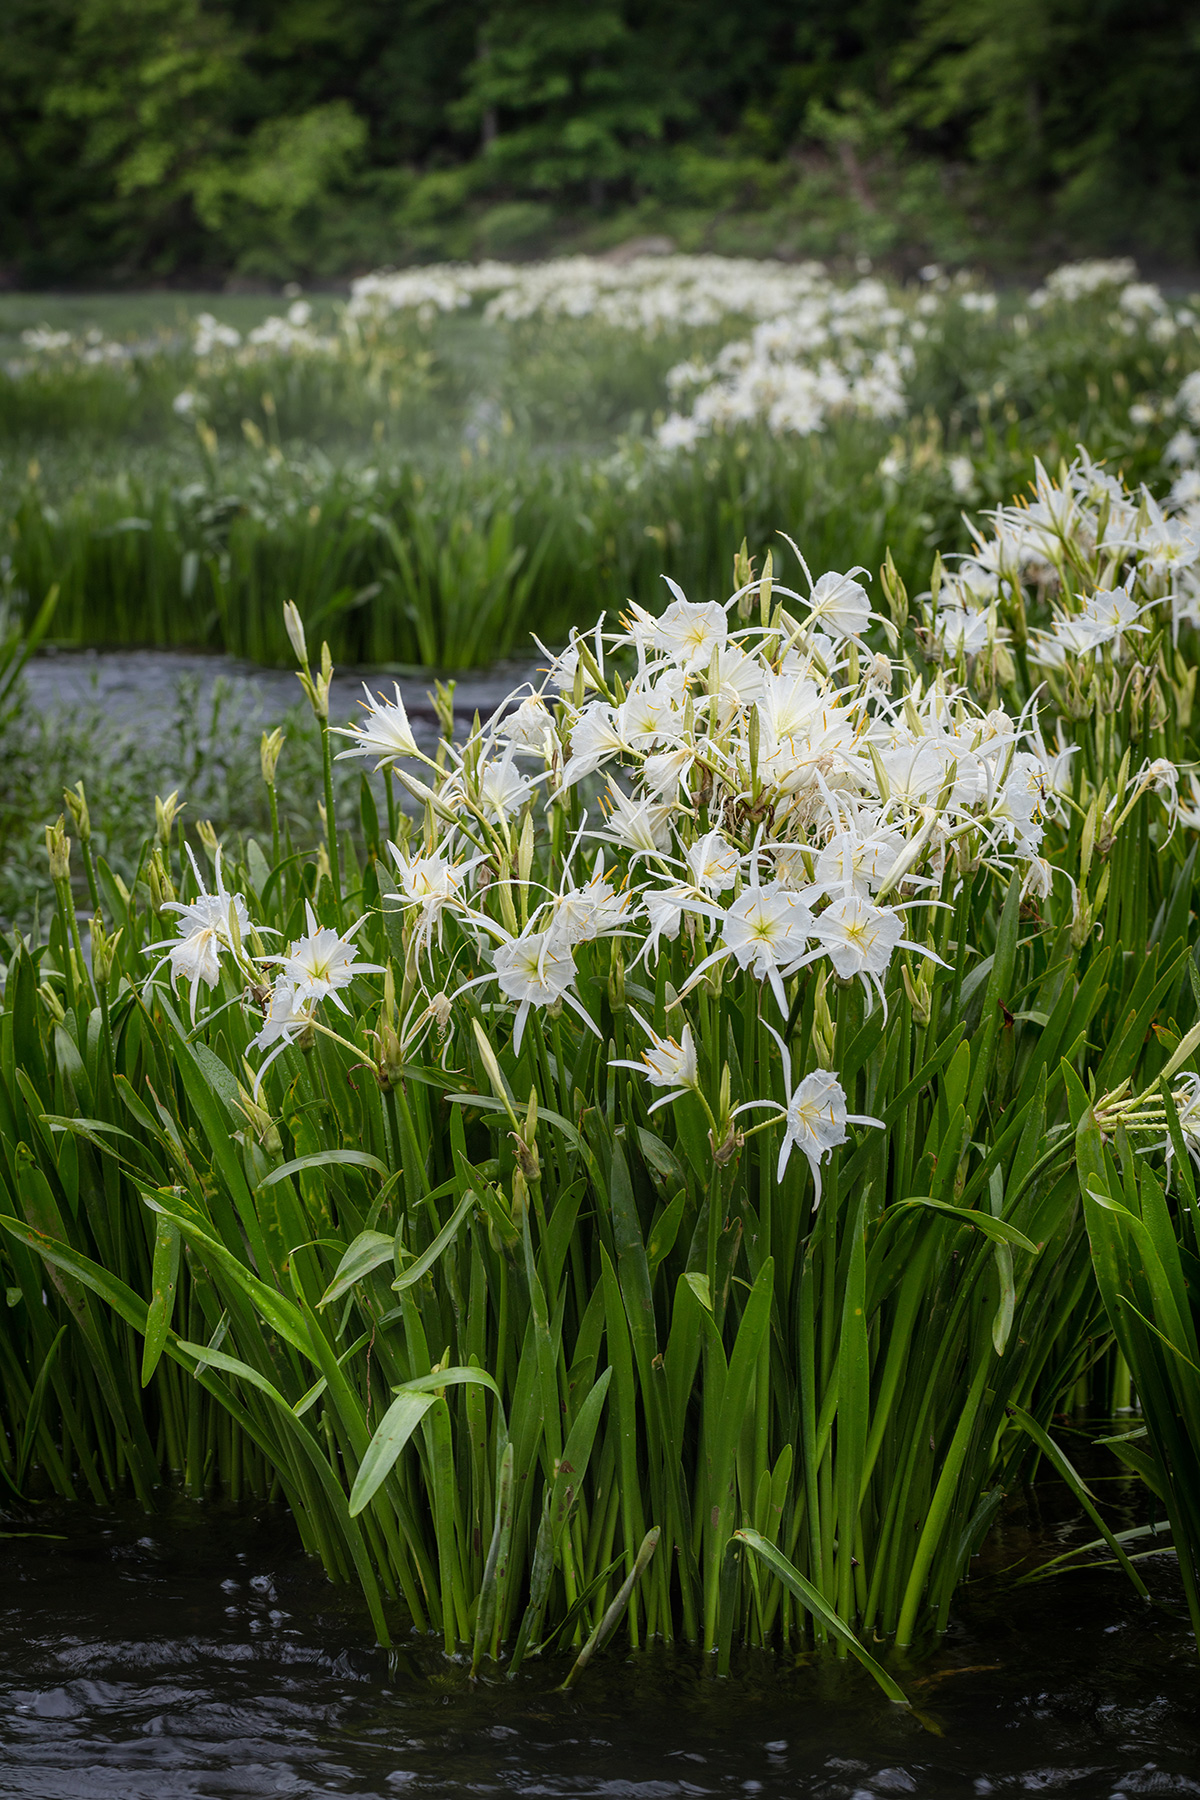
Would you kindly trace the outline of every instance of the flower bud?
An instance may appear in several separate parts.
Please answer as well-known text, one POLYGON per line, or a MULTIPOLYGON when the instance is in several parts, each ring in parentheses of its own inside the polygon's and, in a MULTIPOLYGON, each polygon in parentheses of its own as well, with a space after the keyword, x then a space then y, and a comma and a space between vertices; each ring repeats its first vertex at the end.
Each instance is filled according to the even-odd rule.
POLYGON ((178 790, 173 790, 165 801, 156 794, 155 801, 156 831, 156 842, 163 846, 168 845, 176 818, 186 803, 179 800, 178 790))
POLYGON ((263 782, 269 787, 274 785, 278 761, 286 738, 281 728, 277 728, 269 734, 263 731, 260 747, 260 759, 263 782))
POLYGON ((307 669, 308 665, 308 656, 304 626, 294 601, 290 600, 284 604, 283 612, 285 627, 290 643, 298 661, 307 669))
POLYGON ((65 831, 64 816, 60 815, 56 823, 46 827, 46 839, 51 878, 55 882, 70 879, 70 840, 65 831))
POLYGON ((74 789, 64 789, 64 801, 71 815, 78 836, 83 844, 88 844, 91 836, 90 817, 85 795, 83 782, 79 781, 74 789))
POLYGON ((211 820, 202 820, 197 822, 196 828, 197 834, 205 851, 215 864, 220 849, 218 836, 211 820))
POLYGON ((610 1005, 614 1013, 623 1010, 626 1005, 624 956, 620 943, 615 938, 611 940, 611 956, 608 983, 608 996, 610 1005))
POLYGON ((110 979, 118 945, 123 932, 122 927, 110 936, 106 932, 102 915, 97 911, 92 917, 90 929, 92 967, 95 980, 98 986, 107 987, 110 979))
POLYGON ((176 897, 171 876, 161 849, 157 847, 152 851, 147 868, 147 879, 150 891, 152 904, 156 912, 160 912, 168 905, 174 902, 176 897))

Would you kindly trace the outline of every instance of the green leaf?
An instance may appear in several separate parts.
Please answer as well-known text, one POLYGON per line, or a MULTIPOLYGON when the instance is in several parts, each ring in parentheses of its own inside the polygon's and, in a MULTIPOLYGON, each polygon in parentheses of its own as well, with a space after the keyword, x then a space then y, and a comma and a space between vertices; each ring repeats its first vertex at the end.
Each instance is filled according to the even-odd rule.
POLYGON ((147 1386, 157 1366, 167 1339, 174 1304, 180 1259, 181 1239, 177 1225, 168 1215, 160 1213, 155 1216, 156 1235, 153 1259, 152 1296, 148 1310, 141 1373, 141 1385, 147 1386))
POLYGON ((331 1283, 318 1303, 318 1307, 322 1308, 337 1300, 354 1285, 379 1267, 393 1259, 395 1252, 395 1238, 391 1235, 368 1230, 358 1234, 343 1254, 331 1283))
POLYGON ((811 1614, 822 1621, 869 1673, 892 1702, 910 1709, 911 1703, 896 1681, 879 1665, 859 1641, 851 1629, 816 1589, 777 1548, 755 1531, 743 1528, 733 1534, 734 1540, 742 1542, 755 1553, 811 1614))
POLYGON ((357 1516, 368 1504, 389 1474, 398 1457, 425 1415, 438 1401, 438 1395, 424 1391, 401 1391, 388 1409, 375 1432, 361 1461, 350 1493, 349 1508, 351 1517, 357 1516))
POLYGON ((479 1203, 473 1190, 468 1190, 463 1196, 451 1217, 426 1250, 410 1265, 403 1269, 392 1285, 395 1290, 401 1292, 412 1286, 422 1278, 434 1264, 453 1240, 468 1212, 479 1203))
POLYGON ((257 1184, 257 1192, 270 1187, 296 1173, 309 1169, 327 1166, 343 1165, 369 1169, 388 1179, 392 1172, 379 1158, 367 1152, 345 1149, 333 1149, 314 1153, 292 1160, 274 1169, 257 1184))

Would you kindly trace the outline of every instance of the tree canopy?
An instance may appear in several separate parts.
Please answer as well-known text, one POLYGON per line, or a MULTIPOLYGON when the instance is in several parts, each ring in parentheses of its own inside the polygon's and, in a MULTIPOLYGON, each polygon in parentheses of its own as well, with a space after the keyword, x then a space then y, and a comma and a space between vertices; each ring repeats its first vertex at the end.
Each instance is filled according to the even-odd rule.
POLYGON ((961 251, 988 245, 1006 254, 1123 249, 1190 262, 1200 249, 1200 0, 761 0, 750 10, 704 0, 306 0, 8 0, 0 61, 0 260, 11 280, 140 279, 222 271, 274 277, 344 273, 374 263, 434 255, 526 254, 571 240, 596 247, 637 230, 666 230, 689 247, 961 251))

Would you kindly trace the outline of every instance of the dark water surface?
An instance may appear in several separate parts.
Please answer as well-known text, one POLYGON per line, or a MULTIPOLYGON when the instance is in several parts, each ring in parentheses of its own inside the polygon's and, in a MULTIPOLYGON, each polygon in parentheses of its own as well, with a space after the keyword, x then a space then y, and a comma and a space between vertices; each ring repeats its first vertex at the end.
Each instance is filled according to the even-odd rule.
MULTIPOLYGON (((1146 1607, 1118 1575, 1099 1570, 1015 1590, 986 1577, 965 1589, 955 1626, 941 1647, 904 1679, 944 1735, 936 1736, 887 1703, 857 1670, 789 1658, 756 1659, 726 1683, 713 1679, 690 1652, 606 1653, 569 1697, 553 1691, 566 1665, 470 1683, 465 1668, 419 1642, 389 1658, 375 1647, 353 1595, 333 1588, 297 1552, 291 1526, 282 1512, 235 1513, 180 1504, 153 1520, 135 1512, 40 1508, 35 1527, 64 1537, 0 1541, 0 1795, 33 1800, 175 1800, 182 1796, 558 1796, 643 1800, 745 1795, 855 1800, 904 1795, 1200 1796, 1200 1673, 1170 1560, 1145 1564, 1161 1605, 1146 1607)), ((998 1568, 1029 1547, 1020 1530, 995 1537, 989 1556, 998 1568)))

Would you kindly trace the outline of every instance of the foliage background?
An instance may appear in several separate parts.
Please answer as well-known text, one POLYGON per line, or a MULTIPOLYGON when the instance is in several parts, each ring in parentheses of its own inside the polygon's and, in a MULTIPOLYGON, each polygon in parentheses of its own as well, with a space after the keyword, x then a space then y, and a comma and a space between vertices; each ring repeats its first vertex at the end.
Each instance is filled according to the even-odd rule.
POLYGON ((386 260, 539 253, 564 244, 600 250, 638 232, 668 232, 681 247, 760 253, 985 256, 996 265, 1084 251, 1128 250, 1172 265, 1196 260, 1200 201, 1200 4, 1183 0, 762 0, 752 10, 693 0, 336 0, 8 0, 0 72, 0 271, 12 285, 227 275, 274 279, 339 275, 386 260))

